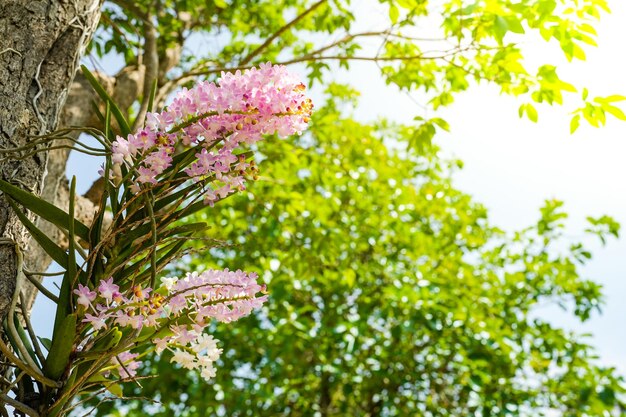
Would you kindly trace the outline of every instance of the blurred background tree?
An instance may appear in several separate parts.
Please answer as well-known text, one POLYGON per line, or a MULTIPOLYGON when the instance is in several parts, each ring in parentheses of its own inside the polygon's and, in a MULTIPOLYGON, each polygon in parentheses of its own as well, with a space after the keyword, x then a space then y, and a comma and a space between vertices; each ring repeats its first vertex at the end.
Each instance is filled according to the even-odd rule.
MULTIPOLYGON (((271 299, 259 313, 232 326, 216 325, 212 333, 223 342, 224 351, 215 383, 207 387, 194 372, 172 372, 167 356, 149 363, 147 372, 160 377, 125 386, 125 394, 140 400, 99 404, 98 415, 202 416, 207 415, 250 416, 270 415, 429 416, 501 415, 520 416, 600 416, 621 406, 622 380, 614 371, 594 365, 595 353, 579 335, 563 331, 537 315, 537 307, 556 303, 581 320, 586 319, 602 302, 599 286, 579 276, 578 269, 592 256, 581 244, 562 238, 564 214, 558 201, 547 201, 536 224, 509 236, 489 224, 485 208, 451 186, 450 176, 460 161, 441 161, 434 146, 417 153, 391 150, 385 142, 402 143, 412 134, 413 127, 386 124, 362 125, 340 113, 338 106, 342 99, 353 99, 353 91, 341 85, 329 86, 329 101, 315 114, 310 133, 292 141, 271 140, 260 146, 262 177, 243 194, 217 205, 221 211, 196 218, 213 226, 208 238, 225 240, 210 251, 198 244, 191 261, 179 264, 184 272, 215 266, 257 271, 268 284, 271 299), (163 403, 146 407, 145 397, 163 403)), ((617 226, 606 219, 594 219, 593 231, 604 237, 617 233, 617 226)))
MULTIPOLYGON (((344 1, 116 0, 104 2, 102 18, 89 51, 101 82, 126 111, 140 122, 148 108, 148 93, 156 83, 159 106, 175 90, 224 71, 243 69, 268 61, 299 66, 313 86, 322 85, 328 101, 319 103, 310 134, 291 141, 272 140, 260 146, 262 178, 248 192, 218 204, 219 215, 199 217, 214 227, 204 243, 212 249, 195 246, 200 258, 180 265, 180 269, 193 270, 215 265, 259 271, 271 291, 270 302, 259 314, 227 330, 216 326, 214 332, 224 343, 223 362, 214 386, 206 386, 195 374, 170 373, 167 360, 146 362, 157 370, 160 378, 125 387, 125 395, 143 398, 123 401, 124 407, 103 397, 93 401, 99 415, 442 415, 600 415, 620 408, 621 380, 612 370, 595 366, 593 350, 580 337, 553 326, 538 316, 535 307, 555 302, 584 321, 603 301, 599 286, 580 277, 577 268, 592 256, 582 245, 562 238, 562 213, 558 201, 547 202, 536 224, 510 236, 490 225, 484 208, 450 185, 450 176, 459 162, 441 160, 432 141, 438 129, 448 130, 447 121, 425 115, 453 102, 455 95, 482 81, 499 86, 502 93, 520 97, 519 115, 537 121, 536 103, 563 104, 567 92, 574 98, 571 131, 583 120, 597 127, 610 115, 624 120, 624 113, 614 105, 622 96, 594 97, 587 90, 560 79, 554 65, 527 66, 519 40, 538 36, 557 45, 569 60, 585 58, 585 47, 595 44, 597 18, 609 8, 604 0, 445 1, 395 0, 354 4, 344 1), (426 109, 410 127, 382 121, 367 125, 352 120, 358 89, 368 87, 332 84, 333 74, 357 61, 368 61, 380 68, 381 77, 403 90, 419 92, 426 109), (385 13, 364 21, 355 19, 364 8, 374 6, 385 13), (146 397, 164 404, 146 405, 146 397)), ((88 102, 94 97, 84 79, 78 76, 66 105, 64 124, 100 125, 88 102)), ((618 226, 604 217, 590 227, 602 236, 617 235, 618 226)))

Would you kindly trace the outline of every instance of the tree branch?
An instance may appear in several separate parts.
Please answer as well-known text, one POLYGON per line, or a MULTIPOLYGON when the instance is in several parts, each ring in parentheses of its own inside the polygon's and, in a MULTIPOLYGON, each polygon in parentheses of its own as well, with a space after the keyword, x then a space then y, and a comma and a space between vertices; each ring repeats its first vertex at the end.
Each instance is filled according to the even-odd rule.
MULTIPOLYGON (((434 60, 445 60, 449 57, 475 48, 473 45, 461 46, 456 46, 448 50, 439 51, 431 50, 415 55, 386 57, 374 56, 320 55, 323 52, 355 39, 363 37, 369 37, 387 35, 403 39, 411 40, 436 41, 443 41, 443 39, 414 38, 400 34, 390 34, 386 31, 370 31, 353 34, 348 34, 341 39, 321 47, 305 55, 287 60, 275 63, 275 65, 287 65, 297 63, 313 61, 330 61, 335 60, 379 62, 404 61, 423 59, 434 60)), ((254 65, 244 64, 245 59, 240 65, 233 67, 217 67, 192 70, 177 77, 171 80, 162 87, 159 92, 159 100, 165 97, 177 88, 177 87, 191 78, 202 75, 206 75, 250 69, 254 65)))
POLYGON ((19 368, 27 374, 36 380, 47 386, 58 388, 60 385, 59 383, 48 378, 32 369, 22 362, 18 357, 13 354, 8 346, 4 342, 0 337, 0 352, 13 364, 19 368))
POLYGON ((144 24, 152 24, 150 17, 147 13, 143 11, 135 4, 126 0, 111 0, 112 3, 116 4, 123 9, 131 13, 144 22, 144 24))
POLYGON ((447 39, 441 38, 440 39, 434 38, 423 38, 407 36, 399 33, 394 33, 387 31, 370 31, 366 32, 362 32, 354 34, 348 34, 339 40, 331 43, 304 55, 304 57, 313 57, 323 52, 358 38, 373 37, 385 36, 387 38, 391 37, 415 42, 419 41, 438 42, 443 42, 447 39))
POLYGON ((28 406, 4 394, 0 393, 0 400, 7 404, 11 405, 17 410, 32 417, 39 417, 39 413, 35 410, 28 406))
POLYGON ((240 66, 245 66, 254 58, 258 55, 266 48, 277 38, 312 12, 328 0, 320 0, 307 9, 288 23, 282 27, 275 33, 265 40, 266 41, 246 56, 240 63, 240 66))
MULTIPOLYGON (((334 60, 357 61, 383 62, 398 61, 425 60, 436 60, 443 59, 455 53, 445 53, 442 55, 427 55, 423 54, 403 56, 383 57, 356 56, 334 55, 314 57, 301 57, 276 63, 276 65, 288 65, 296 63, 312 61, 329 61, 334 60)), ((233 71, 231 68, 229 71, 233 71)))
POLYGON ((143 125, 146 114, 150 109, 148 109, 153 85, 159 74, 159 58, 157 48, 157 32, 155 27, 150 21, 149 15, 148 19, 144 20, 143 26, 144 38, 144 47, 143 64, 145 67, 145 71, 143 87, 143 96, 141 106, 132 128, 135 131, 143 125))

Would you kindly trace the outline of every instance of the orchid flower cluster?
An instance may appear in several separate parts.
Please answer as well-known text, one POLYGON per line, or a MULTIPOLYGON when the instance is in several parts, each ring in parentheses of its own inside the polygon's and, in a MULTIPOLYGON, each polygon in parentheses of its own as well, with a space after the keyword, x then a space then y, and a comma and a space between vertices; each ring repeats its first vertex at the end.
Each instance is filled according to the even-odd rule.
POLYGON ((179 92, 167 109, 159 113, 148 113, 145 127, 124 139, 118 136, 112 146, 113 172, 119 176, 121 164, 136 171, 133 187, 136 192, 142 184, 158 184, 159 178, 172 164, 172 157, 178 144, 198 148, 195 159, 185 171, 188 176, 196 181, 211 179, 214 186, 204 189, 204 202, 211 205, 216 201, 236 191, 245 189, 244 174, 252 167, 242 158, 233 153, 240 144, 253 144, 267 134, 277 134, 282 137, 301 133, 307 126, 313 106, 311 100, 304 95, 305 86, 283 66, 273 66, 269 63, 243 72, 223 73, 218 83, 202 82, 190 89, 179 92))
MULTIPOLYGON (((245 187, 245 177, 255 178, 258 171, 245 147, 252 145, 268 134, 283 136, 300 134, 307 126, 313 105, 304 93, 305 86, 284 67, 267 64, 255 69, 223 75, 216 83, 202 82, 177 94, 169 106, 160 112, 147 114, 144 128, 131 132, 131 124, 88 68, 82 67, 83 73, 106 106, 103 132, 92 128, 87 130, 103 147, 93 154, 106 157, 102 173, 106 176, 98 208, 88 225, 75 216, 76 177, 70 182, 68 211, 53 206, 41 198, 0 179, 0 188, 34 239, 65 270, 58 294, 44 293, 57 304, 52 339, 46 340, 22 329, 15 296, 9 312, 9 346, 0 339, 0 349, 5 356, 16 354, 11 360, 22 372, 15 372, 15 380, 0 384, 6 392, 14 387, 17 403, 28 409, 23 386, 33 386, 36 381, 43 416, 60 417, 74 407, 73 398, 104 389, 119 397, 124 394, 116 379, 134 379, 144 354, 170 352, 171 361, 186 369, 197 370, 207 381, 215 376, 215 362, 223 351, 206 329, 214 321, 231 322, 249 314, 266 300, 265 288, 257 283, 257 275, 240 271, 216 270, 188 274, 181 278, 164 278, 161 285, 156 284, 158 274, 171 262, 192 253, 185 244, 210 227, 204 222, 185 221, 195 213, 245 187), (66 246, 59 245, 29 220, 22 206, 58 227, 67 239, 66 246)), ((207 236, 199 236, 204 241, 213 241, 207 236)))
MULTIPOLYGON (((132 287, 129 296, 122 294, 118 285, 114 284, 112 279, 102 280, 95 291, 80 284, 74 292, 77 296, 77 302, 84 311, 83 323, 90 326, 96 332, 105 331, 113 327, 141 330, 145 328, 153 328, 151 340, 158 355, 167 350, 173 352, 172 361, 187 369, 199 369, 202 377, 208 380, 215 376, 214 363, 223 351, 216 346, 218 341, 203 332, 213 319, 223 322, 230 322, 250 314, 252 310, 261 306, 268 295, 256 296, 266 289, 257 283, 257 274, 226 270, 209 270, 200 274, 190 273, 183 278, 163 278, 163 284, 155 291, 149 288, 132 287)), ((138 354, 127 351, 114 356, 112 364, 122 378, 134 377, 141 362, 137 360, 138 354)))
MULTIPOLYGON (((281 137, 300 133, 307 127, 313 106, 311 100, 305 96, 303 84, 283 66, 264 65, 243 72, 223 73, 217 82, 202 82, 177 94, 169 106, 159 113, 147 113, 145 127, 124 137, 117 136, 111 145, 111 172, 114 179, 120 179, 134 193, 166 183, 165 195, 183 181, 210 205, 236 191, 245 189, 245 175, 252 173, 255 177, 257 169, 239 149, 244 145, 252 145, 268 134, 276 134, 281 137)), ((137 285, 120 291, 118 278, 113 274, 93 289, 80 285, 75 291, 82 321, 93 333, 82 345, 86 350, 103 334, 115 327, 129 335, 134 334, 144 342, 146 329, 152 329, 150 340, 157 355, 168 349, 173 355, 171 360, 188 369, 199 369, 203 378, 210 379, 216 373, 213 364, 221 352, 215 339, 202 332, 212 320, 230 322, 248 314, 263 303, 266 297, 256 295, 264 289, 256 283, 256 275, 226 270, 213 270, 198 274, 189 274, 182 279, 164 278, 162 287, 152 288, 137 285)), ((133 377, 139 365, 139 357, 135 352, 117 352, 106 371, 115 370, 123 378, 133 377)), ((166 229, 164 224, 155 225, 158 219, 151 213, 154 229, 166 229)), ((164 196, 160 191, 154 194, 155 200, 164 196)))

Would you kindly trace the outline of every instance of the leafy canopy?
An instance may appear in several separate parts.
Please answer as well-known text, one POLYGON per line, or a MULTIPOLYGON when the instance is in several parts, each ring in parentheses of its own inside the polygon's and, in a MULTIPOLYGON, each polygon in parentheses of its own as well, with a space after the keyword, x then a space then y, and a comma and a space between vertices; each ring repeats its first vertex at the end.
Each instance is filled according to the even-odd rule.
MULTIPOLYGON (((195 82, 198 77, 213 77, 222 71, 249 67, 264 62, 304 65, 311 83, 326 82, 338 67, 349 68, 352 62, 367 61, 377 64, 385 81, 404 90, 420 92, 420 98, 430 110, 451 104, 456 94, 479 82, 497 85, 502 93, 520 97, 519 114, 535 121, 539 118, 536 103, 563 104, 565 94, 578 92, 579 88, 560 78, 554 65, 547 63, 534 67, 524 61, 525 50, 518 43, 522 40, 536 37, 557 45, 568 60, 584 60, 586 47, 595 46, 597 35, 595 26, 602 12, 609 12, 607 0, 506 0, 429 2, 425 0, 383 0, 352 3, 344 0, 295 1, 291 0, 230 1, 180 0, 130 2, 126 0, 114 0, 105 3, 103 19, 91 48, 99 57, 111 51, 123 55, 127 65, 136 65, 139 61, 155 71, 159 87, 158 97, 162 102, 175 88, 195 82), (153 50, 158 58, 150 56, 153 50)), ((604 124, 608 114, 622 120, 626 117, 616 103, 626 98, 622 96, 592 97, 584 87, 580 93, 580 106, 573 111, 571 130, 576 130, 582 118, 595 127, 604 124)), ((412 142, 430 142, 437 126, 446 128, 445 123, 421 119, 412 142)))
MULTIPOLYGON (((154 398, 166 404, 165 410, 138 400, 122 411, 126 415, 283 415, 520 415, 599 416, 615 407, 624 388, 613 370, 595 366, 593 350, 583 340, 536 317, 535 306, 556 302, 584 321, 602 303, 599 286, 579 276, 578 268, 592 256, 581 243, 568 244, 563 238, 560 202, 547 202, 537 223, 513 235, 505 234, 489 224, 485 209, 451 186, 448 174, 453 167, 439 160, 431 141, 438 129, 449 129, 444 119, 419 117, 411 127, 390 124, 362 125, 342 115, 340 100, 331 100, 315 115, 312 133, 293 142, 271 141, 261 146, 263 180, 250 188, 250 193, 217 205, 221 212, 196 218, 213 226, 206 238, 223 240, 225 245, 205 252, 202 264, 259 271, 269 286, 271 299, 263 311, 234 328, 214 327, 214 335, 224 341, 225 354, 214 386, 207 387, 191 372, 186 380, 171 375, 168 360, 151 362, 161 377, 125 387, 125 395, 154 398), (408 154, 392 152, 386 144, 410 143, 408 154)), ((101 56, 109 52, 123 54, 126 65, 156 62, 136 53, 151 46, 158 54, 157 100, 164 101, 173 90, 201 78, 267 61, 304 65, 311 83, 326 83, 338 67, 349 67, 354 60, 377 63, 385 80, 404 90, 419 91, 430 110, 453 103, 455 95, 482 81, 497 85, 503 93, 520 97, 520 116, 538 119, 537 103, 562 104, 566 94, 580 92, 582 106, 574 112, 570 130, 575 130, 582 119, 593 125, 603 125, 607 113, 624 120, 625 116, 616 105, 624 96, 590 97, 589 92, 558 77, 557 68, 549 63, 533 68, 525 64, 521 38, 537 35, 557 45, 569 60, 584 59, 585 48, 596 43, 595 23, 607 6, 604 0, 443 1, 379 1, 389 18, 378 28, 361 28, 353 6, 344 1, 162 1, 106 2, 104 19, 91 49, 101 56), (159 36, 145 36, 152 28, 159 36)), ((603 239, 619 230, 609 218, 591 219, 591 230, 603 239)), ((350 88, 330 84, 330 96, 352 99, 350 88)), ((105 401, 97 413, 123 413, 105 401)), ((192 270, 201 266, 197 263, 181 266, 192 270)))
MULTIPOLYGON (((232 326, 215 326, 211 333, 224 342, 224 353, 214 385, 206 387, 193 372, 181 379, 171 372, 167 357, 150 365, 160 378, 125 386, 125 395, 155 398, 166 406, 145 408, 142 401, 133 402, 123 415, 186 416, 212 415, 223 412, 230 416, 319 415, 446 416, 481 415, 536 416, 544 415, 597 416, 614 409, 624 388, 615 371, 594 365, 595 351, 576 335, 564 331, 536 314, 536 307, 556 303, 581 320, 585 320, 602 302, 599 285, 579 276, 579 268, 592 256, 582 244, 564 240, 561 202, 547 201, 536 224, 509 235, 488 224, 486 209, 452 186, 449 175, 457 164, 439 161, 436 147, 419 155, 390 151, 384 142, 406 140, 414 128, 387 124, 364 125, 342 116, 333 101, 315 114, 310 133, 292 141, 273 140, 260 145, 262 177, 244 194, 218 205, 220 212, 197 216, 212 227, 206 237, 224 239, 223 245, 204 252, 204 257, 179 267, 191 271, 211 266, 256 270, 269 285, 270 299, 261 312, 232 326)), ((608 218, 591 219, 593 231, 603 238, 618 231, 608 218)), ((103 415, 115 411, 105 404, 97 411, 103 415)))

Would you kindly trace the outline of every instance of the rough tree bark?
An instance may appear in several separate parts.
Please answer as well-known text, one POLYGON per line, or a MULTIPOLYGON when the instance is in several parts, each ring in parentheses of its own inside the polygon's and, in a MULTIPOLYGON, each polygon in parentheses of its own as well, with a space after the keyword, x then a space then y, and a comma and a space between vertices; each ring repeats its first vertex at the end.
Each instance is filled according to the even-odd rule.
MULTIPOLYGON (((67 96, 80 59, 99 19, 101 0, 7 0, 0 2, 0 148, 7 149, 26 145, 32 136, 51 132, 57 127, 60 113, 67 96)), ((0 165, 0 174, 4 180, 43 195, 48 199, 54 198, 63 179, 66 154, 49 155, 44 151, 32 157, 18 160, 7 157, 0 165)), ((17 242, 25 255, 25 262, 30 270, 42 270, 48 261, 39 252, 31 250, 28 236, 3 197, 0 197, 0 234, 17 242)), ((3 244, 0 248, 0 319, 6 315, 8 304, 15 289, 16 267, 16 253, 13 245, 3 244)))
MULTIPOLYGON (((105 106, 84 76, 79 71, 73 82, 59 118, 58 128, 75 126, 96 128, 103 130, 102 124, 92 107, 94 103, 100 103, 100 112, 104 114, 105 106)), ((69 200, 69 184, 65 174, 67 161, 70 153, 69 149, 55 149, 48 152, 47 173, 45 177, 41 197, 68 212, 69 200)), ((128 66, 114 76, 93 72, 99 82, 123 111, 129 108, 140 94, 143 83, 143 67, 128 66)), ((97 182, 84 196, 76 195, 75 208, 75 215, 82 223, 90 225, 98 206, 102 191, 102 182, 97 182)), ((46 270, 52 260, 39 245, 33 244, 29 253, 29 266, 34 265, 41 270, 46 270)), ((55 242, 67 249, 67 239, 57 227, 38 218, 37 226, 55 242)), ((36 287, 26 282, 25 299, 29 311, 37 294, 36 287)), ((71 133, 74 139, 78 138, 78 133, 71 133)), ((70 141, 61 141, 68 145, 70 141)))

